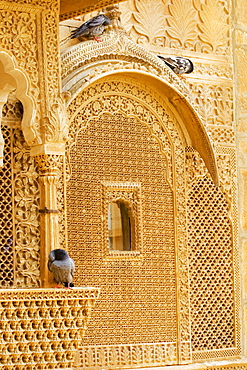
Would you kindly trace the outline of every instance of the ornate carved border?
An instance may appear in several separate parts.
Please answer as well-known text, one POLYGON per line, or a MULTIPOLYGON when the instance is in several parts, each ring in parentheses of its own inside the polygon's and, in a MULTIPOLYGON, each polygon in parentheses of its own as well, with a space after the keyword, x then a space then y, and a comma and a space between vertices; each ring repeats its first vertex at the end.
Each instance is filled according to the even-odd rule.
POLYGON ((113 346, 98 346, 82 347, 80 351, 82 360, 82 368, 86 368, 90 367, 95 368, 100 368, 105 367, 110 368, 113 366, 124 368, 129 368, 135 366, 139 367, 153 366, 161 366, 172 365, 176 362, 177 352, 176 343, 166 343, 144 343, 113 346))

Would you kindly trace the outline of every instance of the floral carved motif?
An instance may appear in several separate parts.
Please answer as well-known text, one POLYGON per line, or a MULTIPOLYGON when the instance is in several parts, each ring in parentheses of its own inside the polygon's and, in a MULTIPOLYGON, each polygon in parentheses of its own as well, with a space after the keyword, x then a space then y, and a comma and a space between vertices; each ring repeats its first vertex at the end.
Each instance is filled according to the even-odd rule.
POLYGON ((172 0, 167 6, 168 13, 167 20, 168 27, 167 28, 167 33, 171 40, 169 47, 179 48, 181 47, 189 49, 193 49, 193 40, 196 40, 198 33, 196 29, 197 23, 197 13, 193 6, 191 1, 176 0, 172 0))
POLYGON ((200 1, 194 1, 170 0, 167 2, 160 1, 153 6, 153 0, 129 0, 127 4, 120 4, 120 9, 122 12, 122 22, 125 28, 131 36, 137 43, 144 44, 149 48, 153 49, 157 46, 162 47, 168 47, 172 49, 184 49, 197 52, 207 53, 211 53, 219 55, 228 55, 230 43, 229 25, 230 21, 230 11, 228 2, 210 0, 200 1))
POLYGON ((16 250, 16 273, 17 279, 16 284, 20 287, 34 287, 39 286, 40 277, 39 274, 39 261, 40 257, 39 244, 40 240, 39 223, 39 215, 38 211, 39 207, 39 192, 38 175, 35 164, 34 158, 30 158, 30 148, 26 145, 21 131, 17 130, 14 133, 14 165, 13 169, 14 173, 14 184, 15 216, 16 250))
POLYGON ((40 283, 39 267, 40 259, 40 254, 39 245, 40 241, 39 218, 39 189, 37 169, 33 158, 30 157, 30 148, 25 142, 23 135, 20 129, 20 122, 8 112, 6 107, 6 114, 3 123, 3 127, 6 145, 5 152, 6 153, 1 177, 3 181, 1 195, 1 207, 6 207, 5 214, 1 221, 1 227, 4 231, 1 242, 4 247, 2 251, 1 259, 6 263, 2 273, 1 282, 1 287, 38 287, 40 283))
POLYGON ((218 125, 227 127, 232 127, 233 123, 233 91, 231 86, 223 86, 207 85, 202 83, 200 84, 190 84, 191 93, 191 97, 193 101, 194 106, 201 118, 206 125, 218 125))
POLYGON ((136 11, 137 12, 133 12, 133 17, 135 21, 133 26, 137 33, 141 35, 137 38, 137 43, 145 43, 156 44, 160 42, 164 37, 165 17, 163 8, 162 3, 157 3, 155 7, 153 1, 135 1, 136 11))

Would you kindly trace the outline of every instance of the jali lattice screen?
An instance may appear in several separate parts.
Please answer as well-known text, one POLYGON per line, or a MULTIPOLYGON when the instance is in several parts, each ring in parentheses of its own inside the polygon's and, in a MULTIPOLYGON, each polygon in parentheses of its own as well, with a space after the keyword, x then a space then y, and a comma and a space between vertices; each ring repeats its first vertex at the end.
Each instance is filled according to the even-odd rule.
MULTIPOLYGON (((67 189, 68 247, 78 266, 76 283, 102 287, 101 297, 81 350, 81 362, 83 367, 95 368, 156 366, 239 355, 239 342, 238 309, 236 293, 237 261, 233 239, 233 216, 230 199, 224 192, 224 187, 215 187, 200 157, 191 149, 193 154, 199 157, 196 161, 186 162, 187 145, 175 116, 144 85, 139 89, 135 80, 135 90, 128 79, 117 79, 97 84, 77 97, 70 107, 70 137, 67 149, 67 167, 69 178, 67 189), (137 229, 142 236, 139 248, 132 251, 110 253, 106 239, 107 202, 113 199, 122 199, 133 203, 138 201, 141 223, 137 229), (138 197, 131 195, 131 185, 141 193, 138 197), (176 350, 180 344, 180 359, 176 350)), ((226 160, 222 153, 221 161, 226 160)))
POLYGON ((40 274, 39 267, 39 243, 40 239, 39 222, 39 191, 38 176, 35 165, 34 158, 30 158, 30 149, 25 142, 20 125, 21 121, 20 102, 11 100, 4 106, 3 113, 2 131, 4 136, 4 165, 0 170, 0 186, 1 190, 0 201, 0 242, 1 246, 0 255, 1 262, 0 283, 0 288, 17 287, 38 287, 40 274))

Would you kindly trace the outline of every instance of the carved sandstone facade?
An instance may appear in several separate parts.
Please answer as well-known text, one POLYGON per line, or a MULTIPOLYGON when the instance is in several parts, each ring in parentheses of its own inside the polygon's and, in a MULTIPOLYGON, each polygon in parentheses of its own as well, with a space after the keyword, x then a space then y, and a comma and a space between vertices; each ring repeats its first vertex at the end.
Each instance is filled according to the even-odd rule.
MULTIPOLYGON (((61 60, 58 41, 59 3, 52 1, 19 1, 2 2, 0 20, 1 120, 0 153, 3 160, 1 171, 1 283, 3 299, 1 321, 6 333, 2 336, 3 352, 1 366, 7 370, 18 368, 43 369, 70 368, 103 369, 179 365, 183 368, 192 363, 203 362, 198 368, 222 368, 222 358, 225 368, 246 369, 245 354, 245 295, 242 264, 245 235, 244 182, 245 102, 244 68, 237 75, 245 50, 245 25, 240 13, 247 6, 240 1, 131 0, 102 10, 113 20, 99 43, 93 41, 61 43, 61 60), (74 290, 72 300, 66 292, 54 297, 47 288, 53 283, 45 265, 49 251, 59 246, 68 249, 77 266, 75 281, 76 286, 95 286, 102 290, 85 338, 81 341, 90 313, 85 307, 93 306, 99 291, 92 289, 80 300, 81 290, 74 290), (109 205, 120 201, 127 205, 132 225, 132 250, 110 250, 108 242, 109 205), (193 60, 195 71, 183 82, 156 55, 185 55, 193 60), (21 347, 16 344, 16 331, 21 324, 21 347), (3 288, 17 289, 13 299, 8 299, 9 291, 3 288), (29 297, 18 289, 29 288, 33 295, 29 297), (83 326, 73 320, 80 313, 83 326), (64 311, 69 318, 63 327, 64 311), (57 315, 57 328, 53 324, 53 317, 57 315), (74 356, 80 345, 75 362, 74 356)), ((92 14, 82 14, 79 19, 67 20, 80 14, 79 7, 71 12, 71 8, 60 13, 62 39, 66 39, 70 27, 90 18, 92 14)), ((109 1, 85 5, 84 13, 110 5, 109 1)))

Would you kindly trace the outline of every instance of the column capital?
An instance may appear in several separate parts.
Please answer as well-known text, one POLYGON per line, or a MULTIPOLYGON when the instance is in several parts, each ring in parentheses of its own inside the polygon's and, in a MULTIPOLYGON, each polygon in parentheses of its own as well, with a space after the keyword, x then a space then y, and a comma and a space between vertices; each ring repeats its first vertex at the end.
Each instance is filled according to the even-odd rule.
POLYGON ((40 156, 53 155, 64 156, 65 154, 65 143, 55 143, 51 142, 53 143, 48 143, 44 144, 36 145, 31 148, 30 155, 33 156, 40 156))

